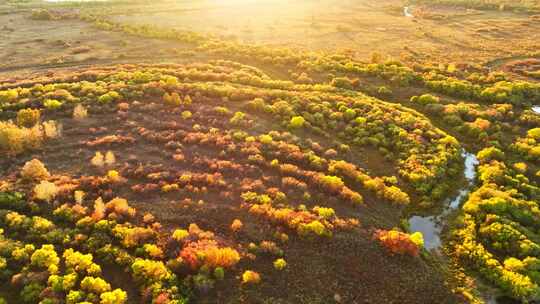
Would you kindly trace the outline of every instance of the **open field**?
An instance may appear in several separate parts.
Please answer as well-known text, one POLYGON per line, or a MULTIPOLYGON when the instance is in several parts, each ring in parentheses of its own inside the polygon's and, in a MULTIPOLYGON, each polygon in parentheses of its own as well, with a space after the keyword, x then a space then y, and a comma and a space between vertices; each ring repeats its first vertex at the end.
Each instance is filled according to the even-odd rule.
MULTIPOLYGON (((345 1, 336 6, 332 0, 318 1, 298 1, 293 4, 276 0, 255 1, 237 0, 224 4, 218 1, 184 1, 136 2, 129 5, 106 6, 107 19, 124 24, 137 25, 150 25, 162 28, 198 32, 244 43, 332 52, 347 52, 362 60, 369 60, 374 52, 412 62, 441 61, 445 63, 458 63, 479 64, 494 61, 498 59, 526 56, 539 50, 540 23, 537 15, 511 12, 476 11, 463 8, 418 5, 414 7, 421 18, 403 18, 401 1, 345 1)), ((112 60, 118 57, 165 58, 169 60, 173 51, 184 48, 172 42, 162 43, 151 41, 140 43, 125 36, 112 33, 102 33, 84 23, 69 18, 50 25, 26 18, 28 13, 27 4, 20 7, 21 12, 2 15, 2 32, 3 65, 10 66, 32 65, 34 60, 44 63, 102 60, 112 60), (44 48, 50 49, 44 54, 36 51, 44 48), (155 46, 150 49, 141 47, 146 44, 155 46)), ((102 12, 103 3, 84 10, 91 12, 102 12)), ((57 4, 60 14, 79 9, 69 9, 57 4)))
POLYGON ((360 1, 300 0, 166 1, 47 2, 31 1, 0 1, 0 294, 0 303, 534 303, 540 300, 540 187, 540 14, 537 1, 360 1))

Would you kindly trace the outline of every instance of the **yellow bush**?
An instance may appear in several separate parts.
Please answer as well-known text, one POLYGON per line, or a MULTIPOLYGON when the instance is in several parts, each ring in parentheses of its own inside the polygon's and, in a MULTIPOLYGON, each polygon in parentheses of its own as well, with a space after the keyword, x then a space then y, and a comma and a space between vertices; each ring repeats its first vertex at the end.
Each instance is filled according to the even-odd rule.
POLYGON ((49 244, 44 244, 41 248, 37 250, 32 254, 30 259, 32 266, 37 267, 41 269, 46 269, 50 274, 54 274, 58 272, 58 268, 60 260, 55 250, 54 246, 49 244))
POLYGON ((410 235, 410 237, 411 241, 416 244, 419 248, 423 248, 424 244, 423 234, 420 232, 416 232, 410 235))
POLYGON ((149 256, 154 259, 162 259, 164 254, 162 249, 156 245, 154 244, 144 244, 143 248, 144 250, 148 255, 149 256))
POLYGON ((118 225, 114 227, 113 232, 114 235, 121 240, 122 245, 127 248, 131 248, 141 244, 141 243, 149 241, 155 237, 156 232, 150 228, 138 227, 131 227, 123 225, 118 225))
POLYGON ((18 154, 28 149, 34 149, 41 146, 43 139, 43 132, 41 126, 37 125, 31 128, 19 127, 10 121, 6 122, 0 122, 0 150, 4 150, 11 154, 18 154))
POLYGON ((187 230, 181 229, 177 229, 173 232, 172 237, 173 239, 177 241, 181 241, 188 237, 189 236, 189 232, 187 230))
POLYGON ((526 163, 522 162, 518 162, 513 165, 514 169, 515 169, 520 173, 526 173, 528 167, 526 163))
POLYGON ((233 232, 237 232, 242 229, 243 225, 243 224, 239 219, 235 219, 232 223, 231 225, 231 229, 233 232))
POLYGON ((113 152, 111 151, 107 151, 105 155, 104 161, 105 159, 105 164, 109 165, 114 165, 116 161, 116 158, 113 152))
POLYGON ((83 279, 80 284, 81 289, 84 291, 97 294, 99 295, 103 293, 107 292, 111 290, 111 287, 109 283, 107 283, 104 279, 88 276, 83 279))
POLYGON ((91 164, 96 167, 103 167, 105 163, 103 154, 100 152, 95 152, 95 156, 91 159, 91 164))
POLYGON ((61 132, 61 128, 59 124, 58 124, 54 121, 47 121, 42 124, 43 134, 45 138, 50 138, 50 139, 59 137, 61 132))
POLYGON ((300 128, 304 125, 305 121, 305 119, 301 116, 296 116, 292 118, 291 117, 290 123, 291 124, 289 124, 291 128, 296 128, 294 129, 300 128))
POLYGON ((19 126, 26 127, 32 127, 38 123, 40 118, 41 113, 39 109, 22 109, 18 111, 17 116, 17 123, 19 126))
POLYGON ((171 105, 178 106, 182 104, 182 102, 181 98, 178 93, 174 92, 171 94, 166 93, 163 95, 163 99, 166 104, 171 105))
POLYGON ((73 118, 77 120, 81 120, 87 117, 88 116, 88 112, 86 108, 85 107, 81 105, 76 105, 73 111, 73 118))
POLYGON ((21 175, 23 179, 28 180, 33 180, 40 181, 46 179, 50 177, 50 174, 44 165, 40 160, 36 159, 32 159, 31 161, 26 162, 21 171, 21 175))
POLYGON ((181 114, 182 118, 184 119, 188 119, 192 117, 192 113, 189 111, 183 111, 181 114))
POLYGON ((0 104, 5 103, 11 103, 16 101, 19 97, 19 95, 17 89, 9 89, 11 90, 0 91, 0 104))
POLYGON ((100 295, 100 304, 122 304, 126 303, 127 299, 127 293, 124 291, 120 289, 116 289, 114 290, 109 292, 105 292, 100 295))
POLYGON ((78 204, 82 204, 83 200, 85 196, 85 192, 80 190, 78 190, 74 192, 74 198, 76 203, 78 204))
POLYGON ((257 284, 259 283, 261 279, 260 275, 256 272, 249 270, 248 270, 244 272, 242 276, 242 283, 245 284, 257 284))
POLYGON ((111 182, 113 183, 121 181, 122 178, 118 172, 119 171, 113 170, 109 170, 107 174, 107 179, 111 182))
POLYGON ((275 260, 273 264, 275 269, 279 270, 283 270, 287 265, 286 261, 284 259, 280 258, 276 260, 275 260))
POLYGON ((128 201, 125 199, 116 197, 107 203, 105 206, 107 212, 112 212, 120 216, 132 217, 135 216, 136 210, 133 208, 129 207, 128 201))
POLYGON ((41 181, 39 184, 34 187, 34 198, 48 202, 49 202, 55 198, 58 193, 58 187, 53 183, 46 181, 41 181))

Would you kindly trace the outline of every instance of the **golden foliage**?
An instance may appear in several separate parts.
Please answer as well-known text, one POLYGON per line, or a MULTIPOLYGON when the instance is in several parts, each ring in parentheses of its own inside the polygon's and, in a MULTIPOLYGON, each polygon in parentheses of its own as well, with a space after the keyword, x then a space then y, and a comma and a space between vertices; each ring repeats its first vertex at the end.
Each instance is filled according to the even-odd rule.
POLYGON ((91 217, 96 221, 98 221, 104 218, 105 216, 105 205, 101 197, 99 197, 95 200, 94 205, 94 212, 93 212, 91 217))
POLYGON ((41 113, 39 109, 22 109, 18 111, 17 116, 17 124, 20 126, 29 128, 35 126, 39 121, 41 113))
POLYGON ((44 165, 40 160, 36 159, 32 159, 31 161, 26 162, 21 171, 21 175, 23 179, 28 180, 33 180, 38 181, 50 178, 50 174, 44 165))
POLYGON ((103 154, 102 153, 98 151, 97 153, 96 151, 94 156, 91 160, 91 164, 96 167, 103 167, 105 163, 103 154))
POLYGON ((119 216, 131 217, 135 216, 136 212, 134 208, 129 207, 128 202, 126 199, 120 198, 117 197, 108 202, 105 206, 107 213, 113 213, 119 216))
POLYGON ((77 120, 81 120, 87 117, 88 116, 88 112, 86 108, 83 106, 79 104, 74 108, 73 113, 73 118, 77 120))
POLYGON ((38 125, 31 128, 19 127, 10 121, 4 122, 0 120, 0 150, 4 150, 11 154, 18 154, 28 149, 34 149, 40 147, 43 141, 43 134, 42 127, 38 125))
POLYGON ((58 193, 58 187, 53 183, 46 181, 41 181, 39 184, 34 187, 34 197, 37 199, 44 201, 49 202, 55 198, 58 193))
POLYGON ((235 219, 232 223, 231 226, 231 230, 236 233, 237 232, 241 230, 243 226, 243 224, 239 219, 235 219))
POLYGON ((47 121, 42 124, 43 130, 43 134, 45 138, 49 138, 52 139, 60 137, 61 133, 61 125, 54 121, 47 121))
POLYGON ((250 270, 246 270, 242 275, 242 283, 245 284, 258 284, 261 280, 261 279, 260 275, 256 272, 250 270))
POLYGON ((105 164, 109 165, 110 166, 115 164, 116 160, 116 158, 113 152, 111 151, 107 151, 105 155, 105 164))

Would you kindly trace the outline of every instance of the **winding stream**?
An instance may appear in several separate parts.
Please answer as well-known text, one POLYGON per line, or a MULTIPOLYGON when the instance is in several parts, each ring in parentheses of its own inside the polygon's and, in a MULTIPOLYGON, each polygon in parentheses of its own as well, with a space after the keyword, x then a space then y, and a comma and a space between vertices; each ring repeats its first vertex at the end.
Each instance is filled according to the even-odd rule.
POLYGON ((422 232, 424 239, 424 247, 429 251, 438 249, 441 245, 442 222, 449 214, 451 212, 459 207, 462 201, 469 193, 476 177, 476 166, 478 165, 478 161, 475 155, 464 150, 461 153, 465 160, 465 166, 464 173, 467 183, 459 192, 457 196, 449 202, 448 206, 439 215, 421 216, 412 216, 408 221, 411 232, 422 232))

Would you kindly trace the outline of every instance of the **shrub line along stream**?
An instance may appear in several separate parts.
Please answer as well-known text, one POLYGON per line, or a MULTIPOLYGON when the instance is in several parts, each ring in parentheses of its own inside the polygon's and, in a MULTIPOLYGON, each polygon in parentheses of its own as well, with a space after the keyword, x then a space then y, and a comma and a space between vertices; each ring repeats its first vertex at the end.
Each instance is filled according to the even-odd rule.
POLYGON ((437 215, 421 216, 416 215, 409 218, 409 225, 411 232, 422 232, 424 239, 424 248, 430 251, 437 250, 441 247, 441 234, 444 221, 452 211, 456 210, 460 206, 463 199, 467 197, 470 192, 476 177, 476 167, 478 164, 478 160, 475 155, 464 150, 461 153, 464 158, 464 172, 466 183, 459 191, 455 198, 449 201, 449 205, 445 207, 444 211, 437 215))

